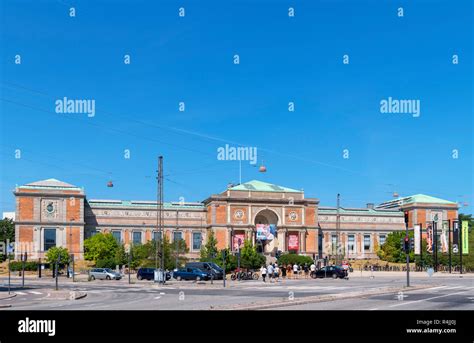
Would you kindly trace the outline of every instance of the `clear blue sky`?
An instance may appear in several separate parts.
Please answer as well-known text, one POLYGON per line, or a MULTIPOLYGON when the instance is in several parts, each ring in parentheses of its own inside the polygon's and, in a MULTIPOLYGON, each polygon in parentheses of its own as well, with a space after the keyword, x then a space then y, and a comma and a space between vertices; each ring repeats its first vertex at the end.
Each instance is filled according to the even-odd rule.
POLYGON ((304 188, 307 197, 318 197, 323 205, 334 206, 337 193, 341 193, 343 206, 365 206, 366 202, 380 202, 390 199, 394 190, 403 195, 423 193, 455 201, 467 201, 472 205, 461 210, 472 214, 473 176, 473 69, 472 34, 473 10, 471 1, 353 1, 208 1, 22 1, 4 0, 1 6, 1 150, 0 211, 14 210, 13 186, 42 179, 55 178, 84 187, 88 198, 155 200, 157 155, 164 155, 166 180, 165 195, 167 201, 201 201, 211 194, 223 191, 229 182, 238 183, 239 162, 217 160, 217 149, 226 143, 257 147, 259 162, 268 166, 265 175, 247 163, 242 164, 243 181, 258 179, 293 188, 304 188), (65 96, 74 99, 95 99, 97 108, 94 119, 78 114, 56 114, 54 101, 65 96), (408 114, 380 114, 379 102, 388 98, 421 100, 421 117, 415 118, 408 114), (288 101, 295 101, 296 112, 288 113, 288 101), (76 18, 70 18, 68 3, 76 8, 76 18), (287 14, 289 5, 295 8, 296 16, 290 19, 287 14), (131 65, 123 64, 123 54, 131 54, 131 65), (241 65, 233 65, 233 54, 240 54, 241 65), (123 159, 124 149, 131 149, 131 160, 123 159), (180 100, 186 103, 186 112, 177 111, 180 100), (178 18, 179 6, 185 7, 186 17, 178 18), (342 64, 343 54, 350 55, 350 65, 342 64), (453 54, 459 54, 459 65, 451 64, 453 54), (14 57, 21 54, 22 65, 14 65, 14 57), (459 149, 459 159, 452 159, 452 149, 459 149), (22 159, 15 159, 14 150, 21 149, 22 159), (397 9, 404 7, 404 18, 397 17, 397 9), (350 159, 343 159, 343 149, 349 149, 350 159), (105 187, 110 178, 116 187, 105 187))

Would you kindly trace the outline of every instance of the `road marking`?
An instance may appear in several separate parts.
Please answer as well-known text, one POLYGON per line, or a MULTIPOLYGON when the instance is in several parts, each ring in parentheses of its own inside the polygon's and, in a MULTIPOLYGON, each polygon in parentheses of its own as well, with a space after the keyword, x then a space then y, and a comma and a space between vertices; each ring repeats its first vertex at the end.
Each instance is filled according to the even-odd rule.
POLYGON ((16 294, 21 295, 27 295, 27 293, 21 292, 15 292, 16 294))
POLYGON ((459 292, 448 294, 446 294, 429 298, 412 301, 399 303, 397 304, 391 305, 388 307, 396 307, 419 302, 426 301, 439 298, 450 296, 467 292, 474 287, 470 287, 470 288, 459 292))
POLYGON ((39 295, 43 294, 41 292, 33 291, 29 291, 29 293, 39 295))
POLYGON ((156 296, 158 297, 154 297, 154 299, 160 299, 162 297, 160 296, 156 296))

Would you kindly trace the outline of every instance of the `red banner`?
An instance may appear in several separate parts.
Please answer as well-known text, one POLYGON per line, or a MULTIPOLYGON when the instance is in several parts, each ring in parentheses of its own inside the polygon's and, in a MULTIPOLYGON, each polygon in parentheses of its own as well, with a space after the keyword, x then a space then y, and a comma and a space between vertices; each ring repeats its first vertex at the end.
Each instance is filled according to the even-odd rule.
POLYGON ((299 235, 297 234, 289 234, 288 237, 288 250, 299 250, 299 235))

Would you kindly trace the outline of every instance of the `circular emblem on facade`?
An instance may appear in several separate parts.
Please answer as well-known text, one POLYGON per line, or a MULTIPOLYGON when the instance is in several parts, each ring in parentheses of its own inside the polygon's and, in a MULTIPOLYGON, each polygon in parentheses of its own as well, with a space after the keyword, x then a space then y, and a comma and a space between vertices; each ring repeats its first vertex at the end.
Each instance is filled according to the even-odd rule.
POLYGON ((291 211, 288 216, 290 221, 296 221, 298 219, 298 215, 297 212, 293 211, 291 211))
POLYGON ((53 202, 49 202, 46 207, 46 211, 50 214, 54 212, 55 211, 54 204, 53 202))
POLYGON ((239 219, 239 220, 243 218, 244 217, 244 213, 243 211, 239 209, 239 210, 234 211, 234 217, 235 219, 239 219))

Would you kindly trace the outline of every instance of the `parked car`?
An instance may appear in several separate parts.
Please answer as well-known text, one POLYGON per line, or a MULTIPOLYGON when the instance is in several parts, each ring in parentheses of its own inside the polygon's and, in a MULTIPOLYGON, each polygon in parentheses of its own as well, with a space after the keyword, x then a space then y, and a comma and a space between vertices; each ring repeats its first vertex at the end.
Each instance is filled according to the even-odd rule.
POLYGON ((186 264, 185 268, 197 268, 208 273, 212 275, 214 280, 219 280, 223 279, 224 275, 224 270, 218 265, 212 262, 190 262, 186 264))
POLYGON ((198 281, 203 280, 208 280, 211 278, 210 273, 208 273, 200 269, 196 268, 185 268, 173 272, 173 276, 177 281, 184 280, 194 280, 198 281))
MULTIPOLYGON (((155 268, 139 268, 137 272, 137 279, 140 280, 144 279, 147 280, 154 280, 154 276, 155 268)), ((171 278, 171 274, 167 271, 165 272, 166 278, 166 280, 170 280, 171 278)))
POLYGON ((89 271, 89 276, 91 280, 100 279, 112 280, 110 279, 120 280, 121 278, 121 274, 116 272, 109 268, 94 268, 89 271))
POLYGON ((321 278, 330 277, 334 279, 340 278, 343 279, 343 278, 348 279, 348 274, 346 270, 339 266, 326 266, 319 269, 312 273, 311 272, 311 277, 314 278, 321 278))

